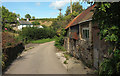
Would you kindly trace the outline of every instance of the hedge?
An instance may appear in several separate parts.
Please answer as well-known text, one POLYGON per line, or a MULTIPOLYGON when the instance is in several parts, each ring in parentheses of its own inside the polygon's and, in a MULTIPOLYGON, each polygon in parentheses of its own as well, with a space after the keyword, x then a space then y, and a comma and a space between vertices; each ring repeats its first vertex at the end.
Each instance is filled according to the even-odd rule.
POLYGON ((18 44, 13 47, 14 46, 7 47, 2 49, 2 70, 4 71, 10 64, 14 59, 16 59, 19 54, 22 53, 22 52, 24 49, 25 48, 23 43, 18 43, 18 44))

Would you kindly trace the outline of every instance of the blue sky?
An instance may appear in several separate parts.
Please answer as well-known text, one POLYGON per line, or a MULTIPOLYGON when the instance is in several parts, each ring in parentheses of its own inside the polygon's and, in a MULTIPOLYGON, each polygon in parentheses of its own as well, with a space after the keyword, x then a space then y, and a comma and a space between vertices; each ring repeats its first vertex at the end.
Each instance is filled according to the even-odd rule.
MULTIPOLYGON (((60 8, 64 9, 62 10, 62 14, 66 14, 65 13, 67 6, 71 5, 70 4, 69 2, 64 3, 66 2, 3 2, 2 5, 6 7, 8 9, 10 10, 8 11, 14 12, 18 14, 20 14, 20 15, 23 19, 26 14, 30 14, 31 16, 35 16, 37 18, 55 18, 59 15, 59 11, 56 9, 60 8)), ((84 7, 82 8, 86 8, 89 6, 87 5, 89 4, 85 3, 80 4, 84 7)))

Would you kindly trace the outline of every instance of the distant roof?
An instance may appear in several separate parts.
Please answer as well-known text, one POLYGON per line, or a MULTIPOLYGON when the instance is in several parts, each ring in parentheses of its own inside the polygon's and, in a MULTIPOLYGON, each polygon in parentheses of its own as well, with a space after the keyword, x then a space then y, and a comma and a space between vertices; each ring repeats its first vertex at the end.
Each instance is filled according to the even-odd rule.
POLYGON ((81 13, 70 22, 65 28, 66 29, 70 27, 71 26, 73 26, 79 23, 87 20, 92 19, 92 17, 94 13, 90 11, 95 7, 95 4, 91 6, 86 9, 86 10, 81 13))
POLYGON ((20 24, 32 25, 33 24, 28 21, 20 20, 20 22, 19 20, 20 24))

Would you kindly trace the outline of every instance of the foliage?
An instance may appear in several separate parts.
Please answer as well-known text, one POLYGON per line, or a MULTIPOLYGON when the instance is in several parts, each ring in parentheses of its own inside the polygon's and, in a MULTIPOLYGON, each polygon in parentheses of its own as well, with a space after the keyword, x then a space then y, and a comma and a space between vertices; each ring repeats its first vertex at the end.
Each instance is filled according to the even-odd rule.
POLYGON ((31 19, 31 18, 30 14, 26 14, 25 16, 26 20, 27 18, 31 19))
POLYGON ((63 46, 64 42, 64 37, 62 36, 58 37, 56 37, 56 41, 55 45, 58 45, 63 46))
POLYGON ((53 30, 57 31, 61 26, 59 25, 58 21, 53 21, 53 22, 50 27, 54 29, 53 30))
POLYGON ((26 20, 23 18, 19 19, 22 20, 26 20))
POLYGON ((24 45, 20 42, 22 41, 19 41, 12 35, 8 32, 4 32, 6 31, 2 32, 2 70, 4 70, 8 65, 9 63, 10 65, 11 61, 13 61, 17 56, 17 54, 21 52, 24 48, 24 45))
MULTIPOLYGON (((17 22, 17 15, 16 14, 11 12, 3 6, 2 7, 2 24, 3 24, 2 28, 4 29, 6 23, 10 23, 9 24, 13 22, 17 22)), ((0 6, 0 8, 1 8, 1 7, 0 6)))
POLYGON ((11 46, 15 46, 18 42, 19 43, 14 37, 14 36, 11 35, 7 32, 2 32, 2 46, 3 48, 11 46))
POLYGON ((44 28, 48 28, 48 26, 44 25, 40 25, 44 28))
POLYGON ((63 16, 65 15, 60 15, 58 16, 56 21, 53 21, 52 26, 51 24, 51 28, 52 28, 56 31, 57 35, 55 43, 55 45, 59 50, 66 51, 64 47, 63 48, 64 40, 65 29, 62 28, 65 28, 66 25, 79 14, 78 12, 74 11, 74 12, 70 14, 63 16))
POLYGON ((39 21, 35 21, 31 23, 34 25, 40 25, 39 21))
POLYGON ((40 20, 51 21, 57 20, 57 18, 41 18, 39 19, 40 18, 34 20, 40 20))
POLYGON ((74 12, 64 17, 64 18, 66 22, 67 23, 68 23, 74 19, 79 13, 74 11, 74 12))
POLYGON ((98 22, 99 23, 99 27, 100 31, 99 33, 101 37, 101 39, 105 39, 105 41, 109 41, 110 44, 113 48, 110 53, 110 55, 112 54, 111 58, 108 59, 103 62, 100 68, 101 70, 99 72, 100 75, 104 74, 111 75, 116 74, 120 74, 120 64, 119 66, 120 62, 120 46, 119 48, 120 44, 120 32, 119 34, 120 26, 120 12, 119 14, 120 6, 120 2, 109 2, 111 3, 107 2, 101 3, 103 2, 99 3, 96 3, 96 10, 95 8, 94 13, 93 20, 98 22))
POLYGON ((54 32, 55 31, 50 28, 44 28, 30 27, 26 27, 25 29, 24 27, 20 33, 20 35, 24 38, 28 40, 35 40, 47 38, 53 38, 54 37, 56 33, 54 32))
MULTIPOLYGON (((80 4, 79 2, 74 2, 72 5, 72 10, 73 12, 77 12, 78 14, 82 12, 84 10, 80 4)), ((71 13, 70 10, 70 6, 68 6, 66 11, 65 16, 69 15, 71 13)))
POLYGON ((17 14, 17 17, 20 18, 20 14, 17 14))
POLYGON ((67 59, 65 60, 69 60, 70 56, 71 58, 70 54, 66 54, 65 52, 64 57, 67 59))
POLYGON ((64 40, 65 29, 61 29, 61 30, 60 34, 58 34, 58 38, 56 35, 55 45, 57 48, 63 51, 66 51, 64 47, 63 48, 64 40))
POLYGON ((68 64, 66 59, 64 62, 64 64, 68 64))
POLYGON ((68 6, 66 10, 66 14, 64 15, 60 15, 56 18, 58 19, 54 21, 53 22, 51 26, 55 31, 62 29, 60 28, 65 28, 66 25, 71 21, 79 14, 83 11, 83 9, 79 2, 74 2, 72 6, 73 7, 73 11, 71 14, 70 10, 70 6, 68 6))
POLYGON ((13 30, 12 27, 9 26, 11 25, 6 23, 4 27, 7 28, 8 31, 12 31, 13 30))
POLYGON ((100 65, 99 74, 100 76, 107 75, 105 76, 110 76, 116 74, 120 74, 120 50, 116 50, 115 49, 114 54, 111 58, 107 59, 105 59, 103 63, 100 65))
POLYGON ((46 39, 34 40, 30 42, 32 43, 43 43, 53 41, 55 40, 53 39, 48 38, 46 39))
POLYGON ((32 16, 32 19, 35 20, 35 16, 32 16))
POLYGON ((14 61, 14 59, 16 59, 19 54, 22 53, 23 49, 24 51, 24 45, 21 43, 16 44, 15 46, 11 46, 9 47, 3 48, 2 53, 2 71, 3 71, 9 66, 12 61, 14 61))

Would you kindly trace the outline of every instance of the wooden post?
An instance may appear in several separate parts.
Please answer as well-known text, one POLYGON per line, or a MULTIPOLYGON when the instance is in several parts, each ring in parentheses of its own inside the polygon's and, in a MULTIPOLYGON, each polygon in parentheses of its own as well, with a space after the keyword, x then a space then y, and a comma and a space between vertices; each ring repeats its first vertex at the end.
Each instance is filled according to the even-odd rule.
POLYGON ((57 9, 60 11, 59 15, 60 14, 61 17, 61 11, 63 9, 59 8, 61 9, 57 9))
POLYGON ((89 36, 90 46, 92 43, 92 24, 90 20, 89 25, 89 36))
POLYGON ((71 30, 69 26, 69 32, 68 43, 68 51, 70 51, 70 37, 71 31, 70 33, 71 30))
POLYGON ((81 25, 79 23, 79 39, 81 40, 82 39, 81 32, 82 32, 81 29, 81 25))
MULTIPOLYGON (((93 45, 92 34, 92 22, 90 20, 89 25, 89 38, 90 46, 93 47, 92 45, 93 45)), ((94 65, 94 51, 92 47, 92 51, 91 49, 92 53, 91 51, 92 55, 92 65, 94 65)))

